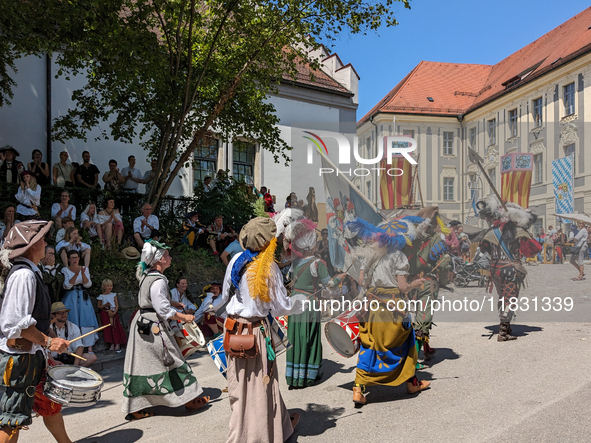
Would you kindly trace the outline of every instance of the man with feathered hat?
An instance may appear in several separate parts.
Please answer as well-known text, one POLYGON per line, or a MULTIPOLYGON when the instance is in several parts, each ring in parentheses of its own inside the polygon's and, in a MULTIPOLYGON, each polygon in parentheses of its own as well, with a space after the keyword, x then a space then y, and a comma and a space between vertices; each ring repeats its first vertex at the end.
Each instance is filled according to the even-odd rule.
POLYGON ((416 233, 413 223, 418 221, 415 217, 412 221, 398 220, 387 222, 377 227, 361 219, 347 223, 347 228, 366 243, 362 246, 355 249, 354 254, 361 259, 362 264, 359 281, 367 290, 368 311, 360 317, 359 336, 361 343, 352 400, 358 407, 368 403, 364 394, 366 386, 377 385, 396 386, 406 382, 407 392, 411 394, 417 393, 428 388, 430 383, 426 381, 419 381, 415 375, 418 352, 415 345, 415 334, 407 314, 406 293, 421 286, 426 281, 422 278, 418 278, 409 284, 409 261, 401 249, 415 238, 416 233))
POLYGON ((222 302, 227 304, 226 308, 227 318, 224 327, 224 347, 228 364, 227 372, 228 390, 232 412, 230 420, 228 443, 241 442, 263 443, 283 442, 290 437, 299 419, 299 414, 295 413, 289 416, 279 390, 278 373, 270 331, 271 326, 267 319, 269 313, 274 317, 303 312, 303 298, 289 297, 283 284, 283 277, 274 257, 277 244, 277 226, 271 218, 257 217, 247 223, 240 232, 239 241, 245 251, 235 255, 229 263, 223 283, 222 302))
POLYGON ((482 252, 488 252, 491 256, 491 278, 499 296, 498 307, 500 322, 498 341, 503 342, 518 339, 512 333, 510 322, 515 314, 515 309, 519 296, 519 292, 527 273, 520 260, 520 256, 534 257, 542 250, 542 246, 526 231, 535 223, 537 216, 529 210, 510 202, 505 203, 505 207, 501 204, 496 196, 492 195, 485 201, 479 201, 476 205, 479 210, 479 216, 487 221, 490 226, 481 243, 480 248, 482 252))
POLYGON ((59 338, 50 338, 51 310, 51 300, 38 266, 39 262, 45 255, 46 244, 44 237, 52 226, 52 222, 42 221, 27 221, 14 226, 8 233, 0 254, 0 260, 4 285, 4 295, 0 317, 0 371, 3 375, 0 379, 0 383, 6 390, 0 401, 0 442, 17 442, 20 428, 31 425, 33 410, 41 415, 46 426, 58 442, 67 443, 71 441, 66 432, 60 405, 53 402, 43 395, 43 387, 45 383, 46 360, 48 351, 63 353, 68 349, 69 341, 59 338))

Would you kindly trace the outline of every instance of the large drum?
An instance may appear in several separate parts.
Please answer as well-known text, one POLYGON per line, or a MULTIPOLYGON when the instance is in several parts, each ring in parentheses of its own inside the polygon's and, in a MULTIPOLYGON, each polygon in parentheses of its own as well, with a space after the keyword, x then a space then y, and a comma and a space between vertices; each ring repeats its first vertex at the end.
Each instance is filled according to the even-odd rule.
POLYGON ((325 335, 332 348, 340 355, 347 358, 354 356, 358 352, 360 347, 359 328, 359 320, 357 319, 355 310, 350 310, 327 322, 325 326, 325 335))
POLYGON ((209 353, 213 360, 216 366, 223 376, 226 377, 227 367, 227 362, 225 352, 223 346, 223 340, 224 336, 222 333, 218 338, 211 341, 207 344, 207 348, 209 353))
POLYGON ((184 358, 187 358, 201 348, 205 346, 206 343, 203 334, 198 326, 193 322, 188 322, 183 324, 179 324, 180 330, 184 338, 180 338, 176 335, 174 335, 178 345, 184 358))
POLYGON ((47 373, 47 378, 44 390, 44 395, 54 402, 62 405, 75 406, 93 406, 100 398, 102 389, 104 382, 101 376, 93 370, 79 366, 69 365, 61 365, 48 368, 47 373))

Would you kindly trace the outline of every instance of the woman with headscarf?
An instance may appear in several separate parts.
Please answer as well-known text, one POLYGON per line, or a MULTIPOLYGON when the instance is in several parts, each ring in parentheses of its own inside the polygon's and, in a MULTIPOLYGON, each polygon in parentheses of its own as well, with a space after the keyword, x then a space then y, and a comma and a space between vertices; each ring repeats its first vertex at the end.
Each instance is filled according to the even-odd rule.
POLYGON ((347 274, 341 274, 331 279, 325 262, 314 255, 317 245, 316 224, 305 218, 303 218, 288 225, 284 233, 285 239, 291 243, 291 251, 298 259, 292 267, 293 294, 300 294, 310 301, 309 308, 301 314, 290 315, 288 319, 288 338, 292 346, 287 352, 286 365, 286 380, 290 389, 309 387, 322 377, 322 371, 321 312, 313 309, 314 301, 320 298, 321 286, 336 287, 347 274))
POLYGON ((144 243, 141 255, 141 260, 136 269, 136 276, 140 282, 138 300, 140 309, 131 322, 128 345, 126 351, 123 380, 124 396, 122 408, 127 420, 135 420, 155 415, 146 408, 161 405, 171 407, 184 406, 190 413, 202 407, 209 401, 209 397, 200 397, 202 390, 190 366, 184 359, 171 330, 169 320, 192 322, 195 316, 177 312, 171 305, 171 297, 168 287, 168 281, 162 272, 171 265, 171 258, 168 251, 170 247, 152 240, 144 243))
POLYGON ((275 317, 302 312, 303 297, 288 298, 280 270, 274 259, 277 242, 276 237, 277 229, 274 220, 258 216, 245 225, 240 232, 239 241, 245 251, 234 256, 227 268, 223 284, 222 303, 227 303, 226 310, 228 315, 224 327, 224 347, 228 364, 227 375, 229 397, 232 411, 228 443, 270 443, 282 443, 290 437, 299 419, 299 413, 289 415, 279 392, 278 372, 267 317, 269 313, 275 317), (255 354, 248 358, 246 353, 255 354))

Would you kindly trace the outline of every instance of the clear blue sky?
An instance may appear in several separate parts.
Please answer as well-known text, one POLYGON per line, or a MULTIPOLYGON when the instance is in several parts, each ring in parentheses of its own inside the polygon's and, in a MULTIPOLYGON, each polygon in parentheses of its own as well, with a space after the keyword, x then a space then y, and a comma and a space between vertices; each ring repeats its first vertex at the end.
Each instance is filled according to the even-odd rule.
POLYGON ((589 1, 577 0, 558 1, 554 0, 499 0, 493 1, 471 0, 412 0, 410 11, 398 3, 393 4, 399 26, 380 29, 377 34, 359 35, 342 34, 331 49, 338 53, 344 64, 352 63, 361 78, 359 89, 359 106, 357 114, 358 120, 381 99, 409 72, 422 60, 461 63, 494 64, 548 32, 590 6, 589 1))

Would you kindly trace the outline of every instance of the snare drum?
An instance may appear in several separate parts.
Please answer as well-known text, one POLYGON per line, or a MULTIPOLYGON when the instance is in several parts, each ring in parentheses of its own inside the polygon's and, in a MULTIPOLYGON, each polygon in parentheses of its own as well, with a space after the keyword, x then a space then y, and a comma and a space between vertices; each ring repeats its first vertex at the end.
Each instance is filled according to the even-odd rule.
POLYGON ((333 349, 340 355, 347 358, 351 357, 357 353, 360 347, 359 328, 359 320, 357 319, 355 310, 350 310, 327 322, 325 326, 325 335, 327 340, 333 349))
POLYGON ((51 367, 47 369, 47 379, 44 389, 44 395, 54 402, 62 405, 75 406, 93 406, 100 398, 102 389, 104 382, 101 376, 91 369, 72 365, 60 365, 51 367))
POLYGON ((226 377, 227 367, 226 355, 223 346, 223 340, 224 336, 223 334, 216 339, 211 341, 207 344, 207 348, 209 353, 213 360, 216 366, 223 376, 226 377))
MULTIPOLYGON (((267 319, 271 327, 271 335, 273 340, 276 357, 284 353, 292 346, 288 339, 287 331, 287 327, 283 325, 279 319, 282 317, 275 319, 269 313, 267 319)), ((286 324, 288 319, 285 319, 286 324)))
POLYGON ((193 322, 188 322, 180 325, 180 330, 183 335, 183 338, 179 338, 175 335, 179 347, 184 358, 187 358, 201 348, 206 344, 203 334, 198 326, 193 322))

